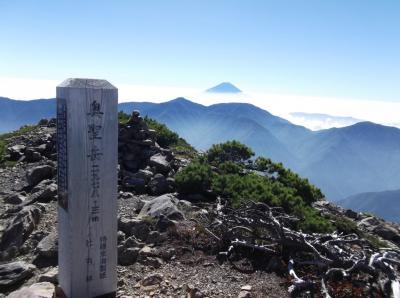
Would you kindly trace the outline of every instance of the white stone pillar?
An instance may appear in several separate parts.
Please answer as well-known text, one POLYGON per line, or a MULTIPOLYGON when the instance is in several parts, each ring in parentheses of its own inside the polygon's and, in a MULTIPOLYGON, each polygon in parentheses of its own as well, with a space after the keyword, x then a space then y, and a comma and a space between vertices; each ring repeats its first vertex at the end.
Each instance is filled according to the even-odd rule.
POLYGON ((57 87, 57 131, 58 153, 58 194, 59 206, 58 211, 59 257, 59 284, 68 298, 103 297, 115 297, 117 282, 116 268, 117 262, 117 204, 118 118, 117 108, 118 90, 106 80, 81 79, 67 79, 57 87))

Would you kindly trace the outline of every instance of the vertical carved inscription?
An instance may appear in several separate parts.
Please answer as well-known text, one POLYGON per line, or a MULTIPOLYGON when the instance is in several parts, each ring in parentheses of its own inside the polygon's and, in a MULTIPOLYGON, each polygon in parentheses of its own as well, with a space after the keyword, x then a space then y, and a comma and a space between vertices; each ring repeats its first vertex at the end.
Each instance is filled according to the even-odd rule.
POLYGON ((87 133, 89 146, 88 148, 89 176, 89 192, 88 211, 89 215, 88 230, 87 270, 86 279, 88 282, 92 281, 97 277, 99 279, 105 279, 107 276, 106 272, 107 266, 106 245, 107 237, 103 235, 99 235, 95 235, 95 231, 99 231, 99 223, 100 225, 102 211, 100 201, 101 203, 101 185, 103 150, 103 124, 102 126, 104 113, 102 110, 102 102, 100 101, 94 100, 90 102, 89 111, 87 114, 88 129, 87 133), (97 261, 92 253, 92 248, 95 243, 99 243, 100 253, 100 259, 97 261), (95 272, 99 272, 98 276, 95 272))
POLYGON ((63 98, 59 98, 57 101, 57 148, 58 170, 57 174, 58 182, 58 201, 59 205, 66 211, 68 211, 68 168, 67 133, 67 113, 66 100, 63 98))

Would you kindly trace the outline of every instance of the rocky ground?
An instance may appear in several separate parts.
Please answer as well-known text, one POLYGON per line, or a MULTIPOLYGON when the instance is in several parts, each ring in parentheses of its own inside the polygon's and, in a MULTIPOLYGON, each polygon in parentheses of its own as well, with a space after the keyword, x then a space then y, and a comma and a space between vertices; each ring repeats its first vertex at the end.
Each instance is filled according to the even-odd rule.
MULTIPOLYGON (((160 147, 156 142, 155 133, 146 126, 139 114, 135 112, 128 123, 120 126, 119 156, 118 267, 118 297, 289 297, 288 289, 296 279, 287 270, 289 264, 279 260, 275 267, 283 270, 239 270, 237 265, 216 259, 220 249, 215 243, 214 234, 200 225, 202 219, 215 212, 218 204, 181 196, 176 193, 173 175, 188 162, 183 158, 178 158, 168 149, 160 147)), ((0 297, 27 297, 33 293, 38 297, 60 296, 57 286, 57 201, 55 131, 54 122, 42 121, 39 127, 29 133, 9 139, 8 160, 16 164, 0 169, 0 297)), ((373 216, 342 209, 325 201, 320 201, 315 206, 320 212, 342 218, 372 237, 375 241, 398 251, 400 243, 400 229, 398 225, 385 222, 373 216)), ((340 294, 336 297, 353 297, 340 294)))
MULTIPOLYGON (((206 251, 194 249, 192 243, 183 238, 182 234, 191 233, 193 226, 188 219, 189 214, 202 209, 184 200, 179 200, 174 192, 173 173, 188 161, 175 159, 171 151, 158 146, 155 141, 154 132, 146 127, 138 114, 131 118, 131 126, 120 127, 119 161, 120 165, 119 180, 120 188, 119 201, 119 234, 118 297, 266 297, 287 297, 285 279, 276 275, 259 272, 252 274, 245 274, 233 270, 230 265, 220 264, 213 255, 206 251), (188 230, 178 232, 177 226, 188 230)), ((41 297, 52 297, 57 291, 57 201, 55 135, 54 122, 43 121, 41 126, 26 134, 12 138, 9 142, 8 159, 15 162, 14 166, 0 168, 0 246, 1 250, 0 277, 0 296, 21 297, 35 293, 41 297)))

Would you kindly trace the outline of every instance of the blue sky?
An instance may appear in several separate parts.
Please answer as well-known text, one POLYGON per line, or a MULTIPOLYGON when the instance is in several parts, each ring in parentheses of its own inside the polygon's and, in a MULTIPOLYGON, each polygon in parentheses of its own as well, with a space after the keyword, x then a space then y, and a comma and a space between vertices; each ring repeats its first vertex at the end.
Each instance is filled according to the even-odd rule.
POLYGON ((400 101, 399 77, 400 79, 400 1, 341 0, 243 1, 236 0, 168 1, 38 1, 0 0, 0 77, 61 80, 67 77, 99 77, 123 84, 162 85, 202 88, 207 88, 222 81, 231 81, 244 90, 254 90, 278 93, 393 101, 400 101))

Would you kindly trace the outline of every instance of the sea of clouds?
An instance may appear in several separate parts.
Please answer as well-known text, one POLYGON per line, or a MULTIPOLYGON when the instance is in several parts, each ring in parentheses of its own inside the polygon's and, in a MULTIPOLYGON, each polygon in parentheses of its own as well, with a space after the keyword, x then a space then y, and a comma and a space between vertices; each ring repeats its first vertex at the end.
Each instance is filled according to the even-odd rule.
MULTIPOLYGON (((230 102, 243 102, 253 104, 274 114, 297 124, 316 130, 334 127, 341 127, 353 124, 359 121, 369 121, 385 125, 400 127, 400 102, 369 100, 346 98, 321 97, 291 94, 273 94, 265 92, 252 92, 248 91, 238 94, 225 94, 217 93, 213 94, 204 92, 197 88, 188 88, 176 86, 163 86, 123 84, 114 83, 119 90, 119 102, 139 101, 162 102, 179 97, 184 97, 192 101, 205 105, 230 102), (325 114, 326 117, 315 117, 315 114, 325 114), (300 112, 305 113, 300 115, 294 113, 300 112)), ((55 98, 55 87, 61 82, 54 80, 38 80, 14 78, 0 78, 0 96, 8 97, 13 99, 26 100, 42 98, 55 98)))

